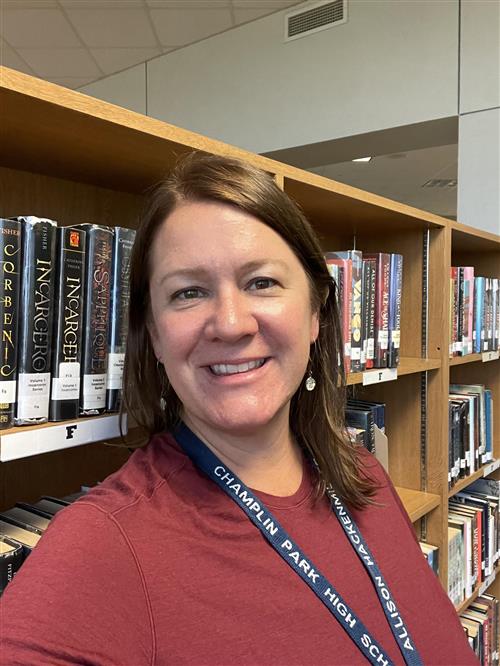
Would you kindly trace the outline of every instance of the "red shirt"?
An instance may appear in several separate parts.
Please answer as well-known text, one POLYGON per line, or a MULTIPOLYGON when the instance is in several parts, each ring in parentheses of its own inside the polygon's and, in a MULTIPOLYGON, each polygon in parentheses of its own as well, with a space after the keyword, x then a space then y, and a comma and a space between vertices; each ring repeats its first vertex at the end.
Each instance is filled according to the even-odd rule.
MULTIPOLYGON (((325 606, 270 546, 237 505, 195 467, 169 435, 158 435, 143 449, 136 451, 122 468, 74 504, 57 514, 39 543, 2 597, 2 662, 10 666, 76 664, 107 666, 174 665, 309 666, 368 663, 325 606)), ((380 464, 368 454, 362 457, 382 486, 376 499, 384 505, 352 513, 385 578, 425 665, 477 665, 454 609, 421 552, 410 523, 392 485, 380 464)), ((281 497, 255 492, 294 540, 343 597, 396 664, 404 663, 369 577, 325 499, 314 507, 312 478, 306 464, 301 486, 293 496, 281 497)))

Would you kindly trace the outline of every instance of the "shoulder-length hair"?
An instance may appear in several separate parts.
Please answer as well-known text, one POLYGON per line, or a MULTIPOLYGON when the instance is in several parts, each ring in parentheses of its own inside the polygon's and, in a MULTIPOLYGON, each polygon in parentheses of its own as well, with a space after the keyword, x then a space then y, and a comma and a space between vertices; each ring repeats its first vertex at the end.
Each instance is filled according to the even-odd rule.
POLYGON ((317 462, 318 470, 316 489, 318 498, 324 494, 329 484, 350 507, 361 509, 371 503, 375 490, 375 483, 360 466, 358 447, 352 443, 345 430, 345 380, 343 366, 343 348, 336 287, 329 274, 319 242, 312 228, 296 204, 277 186, 273 176, 241 160, 193 152, 181 159, 167 178, 155 188, 147 203, 136 237, 131 257, 129 326, 124 374, 124 406, 134 419, 151 436, 156 433, 173 430, 180 420, 181 403, 170 384, 162 366, 157 363, 146 325, 150 314, 149 282, 151 273, 150 252, 158 229, 178 205, 188 202, 220 202, 234 206, 258 218, 281 236, 300 261, 309 281, 312 311, 319 312, 320 329, 317 341, 311 346, 309 367, 317 383, 313 392, 305 391, 302 383, 291 400, 290 415, 290 428, 297 441, 317 462))

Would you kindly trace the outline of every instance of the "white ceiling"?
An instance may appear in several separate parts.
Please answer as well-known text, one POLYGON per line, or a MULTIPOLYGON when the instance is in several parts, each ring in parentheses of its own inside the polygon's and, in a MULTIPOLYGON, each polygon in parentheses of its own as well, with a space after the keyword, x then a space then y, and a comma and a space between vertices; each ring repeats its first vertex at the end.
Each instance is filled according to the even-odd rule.
POLYGON ((297 0, 47 0, 0 0, 0 64, 73 89, 80 87, 165 53, 188 45, 296 4, 297 0))
POLYGON ((458 144, 447 145, 376 156, 369 162, 355 162, 351 161, 310 168, 310 171, 327 177, 439 215, 456 218, 457 204, 457 189, 456 184, 458 168, 458 144), (449 184, 445 183, 450 180, 456 182, 449 184), (431 181, 438 181, 435 185, 431 181))

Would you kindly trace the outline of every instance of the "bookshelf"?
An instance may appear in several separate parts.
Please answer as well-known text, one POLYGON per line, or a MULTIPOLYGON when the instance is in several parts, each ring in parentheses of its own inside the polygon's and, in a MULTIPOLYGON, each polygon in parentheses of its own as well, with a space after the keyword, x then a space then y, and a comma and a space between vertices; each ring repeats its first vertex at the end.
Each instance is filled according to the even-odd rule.
MULTIPOLYGON (((487 362, 479 353, 458 359, 448 359, 449 311, 449 277, 451 265, 474 265, 477 274, 500 276, 500 237, 434 215, 295 168, 2 67, 0 67, 0 183, 0 215, 5 216, 29 213, 53 218, 64 225, 89 221, 112 225, 135 227, 148 188, 161 180, 181 154, 194 150, 243 158, 274 175, 278 186, 296 200, 316 230, 325 250, 354 247, 366 251, 398 252, 405 256, 401 324, 401 359, 396 378, 365 384, 362 372, 350 375, 346 381, 354 395, 386 402, 386 428, 389 440, 389 471, 419 536, 440 548, 440 576, 444 585, 447 579, 447 532, 448 494, 447 479, 448 417, 447 401, 449 382, 487 383, 494 392, 494 456, 500 459, 500 360, 493 358, 487 362)), ((119 468, 130 454, 114 440, 101 442, 113 435, 97 433, 83 445, 10 460, 0 465, 0 509, 8 508, 20 499, 36 500, 41 494, 64 495, 119 468)), ((27 430, 40 438, 43 428, 27 430)))

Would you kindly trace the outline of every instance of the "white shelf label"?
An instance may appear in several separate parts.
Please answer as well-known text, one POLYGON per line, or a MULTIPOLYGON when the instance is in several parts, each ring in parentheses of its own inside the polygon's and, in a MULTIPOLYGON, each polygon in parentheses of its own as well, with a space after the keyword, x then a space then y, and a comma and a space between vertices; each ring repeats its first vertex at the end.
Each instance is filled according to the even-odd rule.
POLYGON ((493 472, 500 467, 500 459, 496 460, 495 460, 486 466, 484 468, 483 472, 483 476, 487 476, 493 472))
POLYGON ((14 403, 16 400, 16 380, 10 380, 6 381, 0 381, 0 403, 14 403))
POLYGON ((497 351, 491 351, 483 352, 482 355, 482 362, 486 362, 490 361, 497 360, 500 358, 500 350, 495 350, 497 351))
POLYGON ((17 417, 19 419, 41 418, 48 417, 48 413, 50 382, 50 373, 20 373, 18 380, 18 394, 17 417))
POLYGON ((396 329, 391 332, 391 342, 394 347, 394 348, 399 349, 400 345, 400 330, 396 329))
MULTIPOLYGON (((5 462, 26 457, 114 438, 120 435, 118 414, 98 416, 64 422, 41 428, 32 427, 9 433, 4 435, 0 434, 0 461, 5 462)), ((123 434, 127 434, 127 417, 124 413, 122 423, 123 434)))
POLYGON ((368 385, 392 381, 397 379, 397 368, 381 368, 364 372, 363 373, 363 385, 368 385))
POLYGON ((123 353, 109 353, 108 356, 107 381, 107 389, 122 389, 122 384, 123 374, 125 354, 123 353))
POLYGON ((380 348, 384 350, 388 348, 389 331, 385 330, 380 330, 378 334, 378 341, 380 348))
POLYGON ((52 378, 52 385, 51 398, 54 400, 75 400, 79 399, 80 393, 80 363, 74 362, 59 363, 59 378, 52 378))
POLYGON ((105 407, 106 389, 106 374, 84 374, 83 391, 83 409, 97 409, 105 407))

